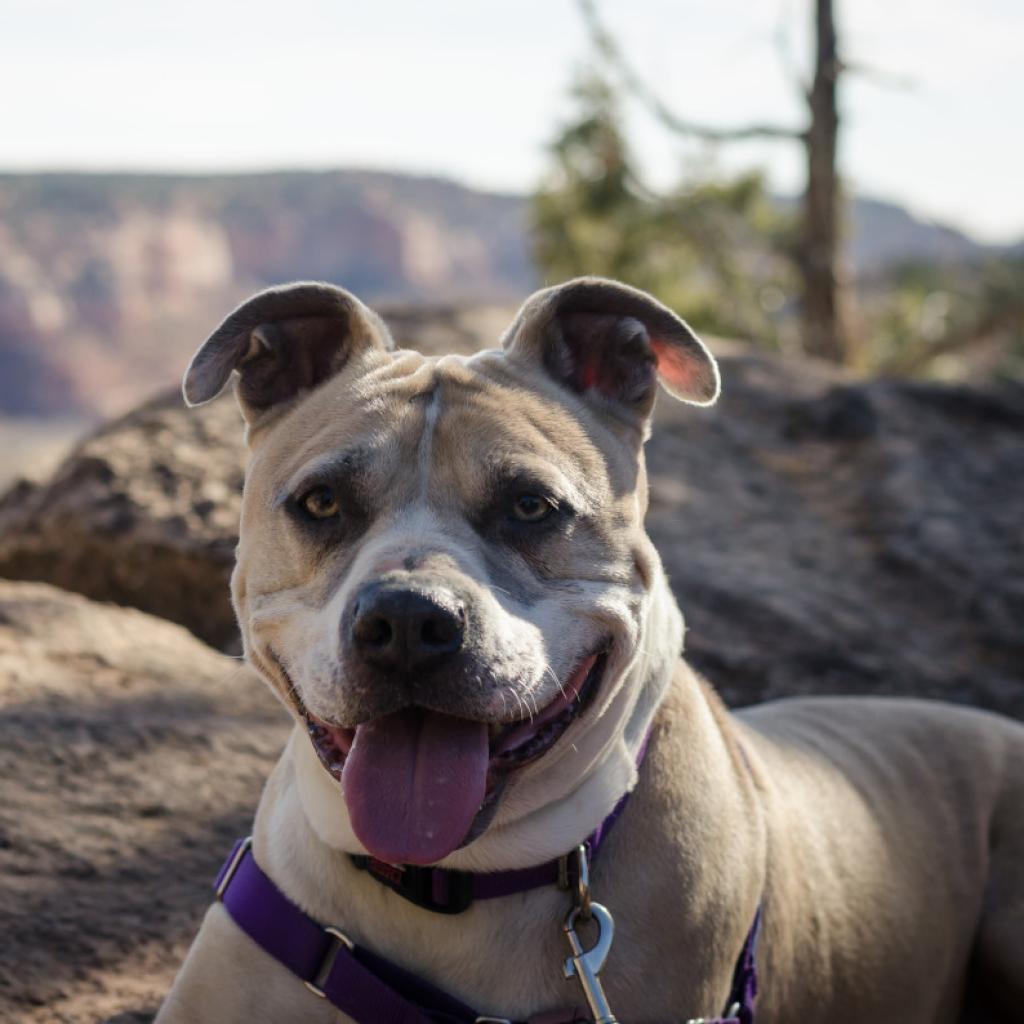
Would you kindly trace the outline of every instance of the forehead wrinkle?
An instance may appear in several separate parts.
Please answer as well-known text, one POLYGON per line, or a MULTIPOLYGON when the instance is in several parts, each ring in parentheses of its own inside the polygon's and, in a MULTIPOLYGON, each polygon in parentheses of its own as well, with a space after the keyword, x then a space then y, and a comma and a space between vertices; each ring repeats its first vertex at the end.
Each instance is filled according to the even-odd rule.
POLYGON ((434 437, 441 410, 441 389, 435 376, 430 390, 418 393, 414 398, 424 400, 423 424, 417 448, 416 465, 417 491, 421 496, 426 494, 430 479, 434 437))
POLYGON ((479 410, 485 417, 506 420, 510 415, 516 418, 516 434, 520 436, 527 427, 532 435, 521 440, 533 450, 545 448, 562 457, 569 456, 585 475, 604 468, 604 461, 578 416, 534 393, 512 374, 500 352, 484 351, 460 362, 459 372, 445 374, 445 382, 459 386, 461 403, 479 410))
POLYGON ((414 352, 402 352, 392 361, 363 376, 352 389, 352 393, 366 411, 386 412, 415 402, 422 396, 428 395, 435 386, 435 372, 436 358, 428 358, 414 352))

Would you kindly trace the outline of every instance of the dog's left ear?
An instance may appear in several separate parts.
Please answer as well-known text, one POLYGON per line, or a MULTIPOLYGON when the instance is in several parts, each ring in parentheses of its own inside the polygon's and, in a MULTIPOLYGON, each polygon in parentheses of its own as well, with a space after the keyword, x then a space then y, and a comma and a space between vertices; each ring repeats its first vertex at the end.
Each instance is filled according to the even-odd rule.
POLYGON ((250 426, 271 410, 282 407, 336 374, 353 356, 368 349, 389 350, 393 344, 382 320, 349 292, 326 283, 300 282, 263 290, 238 306, 195 353, 183 379, 183 395, 188 405, 200 405, 218 396, 233 375, 238 375, 237 399, 250 426))
POLYGON ((592 395, 645 416, 652 408, 658 380, 673 397, 703 407, 714 403, 720 391, 718 368, 713 356, 683 320, 645 292, 608 279, 586 277, 537 292, 526 301, 503 338, 503 345, 510 358, 538 360, 560 383, 583 396, 592 395))

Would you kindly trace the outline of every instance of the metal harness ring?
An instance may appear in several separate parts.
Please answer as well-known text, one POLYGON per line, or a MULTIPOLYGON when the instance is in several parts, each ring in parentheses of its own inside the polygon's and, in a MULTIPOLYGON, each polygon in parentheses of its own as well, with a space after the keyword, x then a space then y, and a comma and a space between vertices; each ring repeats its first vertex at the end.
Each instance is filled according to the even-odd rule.
POLYGON ((573 895, 574 905, 579 911, 579 916, 585 920, 590 920, 592 915, 589 870, 589 861, 586 844, 581 844, 574 850, 572 855, 576 861, 576 882, 575 891, 573 895))

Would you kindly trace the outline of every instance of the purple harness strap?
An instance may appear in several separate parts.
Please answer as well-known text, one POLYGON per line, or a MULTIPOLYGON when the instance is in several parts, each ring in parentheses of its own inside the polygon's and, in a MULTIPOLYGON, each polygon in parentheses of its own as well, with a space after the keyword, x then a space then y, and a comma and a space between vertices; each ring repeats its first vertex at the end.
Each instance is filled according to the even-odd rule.
POLYGON ((462 1004, 367 950, 358 949, 337 930, 324 928, 288 900, 254 861, 249 840, 239 840, 217 881, 218 894, 229 914, 249 937, 303 981, 313 993, 327 1000, 361 1024, 464 1024, 477 1016, 462 1004))
MULTIPOLYGON (((359 1024, 476 1024, 496 1018, 483 1016, 438 988, 380 956, 358 946, 336 928, 324 927, 293 904, 256 863, 249 838, 237 841, 215 882, 217 897, 240 928, 265 951, 301 979, 314 995, 324 998, 359 1024)), ((754 1000, 757 992, 756 947, 761 921, 760 906, 736 965, 725 1016, 707 1020, 704 1024, 753 1024, 754 1000)), ((541 1014, 526 1024, 570 1024, 591 1021, 585 1010, 577 1006, 568 1010, 541 1014)))

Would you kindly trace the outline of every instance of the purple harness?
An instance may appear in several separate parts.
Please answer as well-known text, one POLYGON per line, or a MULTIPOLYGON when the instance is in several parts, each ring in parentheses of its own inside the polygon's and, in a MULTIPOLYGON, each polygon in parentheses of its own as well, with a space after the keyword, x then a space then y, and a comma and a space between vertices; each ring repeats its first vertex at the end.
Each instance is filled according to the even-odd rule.
MULTIPOLYGON (((250 838, 238 840, 216 879, 214 891, 234 921, 253 941, 303 981, 307 988, 361 1024, 518 1024, 478 1012, 414 974, 352 942, 341 930, 321 925, 294 905, 256 864, 250 838)), ((574 886, 580 867, 571 854, 532 868, 477 874, 432 867, 391 866, 367 857, 352 856, 353 862, 383 884, 420 907, 439 913, 459 913, 476 900, 496 898, 549 885, 574 886)), ((753 1024, 757 979, 755 956, 761 918, 760 906, 738 958, 724 1016, 700 1024, 753 1024)), ((536 1015, 524 1024, 570 1024, 592 1021, 587 1009, 575 1007, 536 1015)), ((592 861, 629 797, 627 793, 584 844, 586 862, 592 861)))

